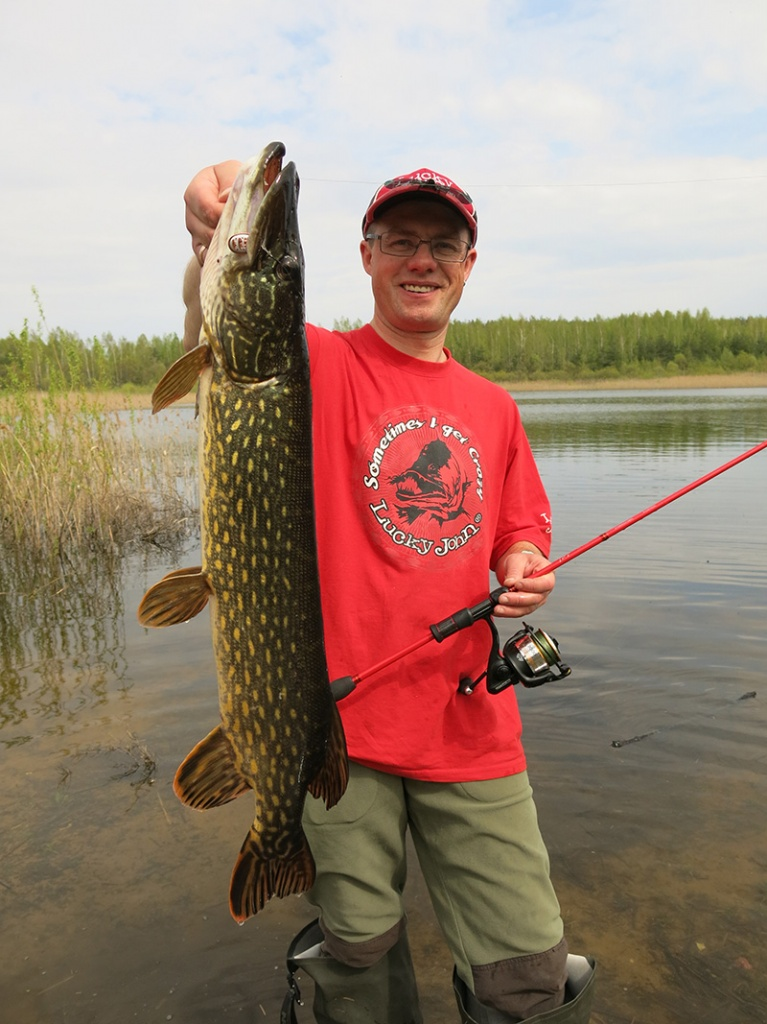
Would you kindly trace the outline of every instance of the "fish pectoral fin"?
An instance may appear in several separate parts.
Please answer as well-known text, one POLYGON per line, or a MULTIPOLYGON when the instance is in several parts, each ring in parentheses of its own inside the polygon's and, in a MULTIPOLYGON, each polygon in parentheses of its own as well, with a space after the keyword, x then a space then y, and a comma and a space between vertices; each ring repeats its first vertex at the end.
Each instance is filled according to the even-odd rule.
POLYGON ((173 363, 165 373, 155 388, 152 395, 152 412, 155 413, 165 408, 177 400, 187 395, 194 387, 200 374, 211 361, 212 356, 211 348, 206 344, 196 346, 173 363))
POLYGON ((192 749, 177 770, 173 785, 174 791, 182 803, 199 811, 222 805, 251 790, 250 785, 236 767, 232 745, 220 724, 192 749))
POLYGON ((291 842, 287 849, 282 842, 271 849, 265 837, 251 827, 235 864, 230 885, 230 910, 233 918, 240 924, 263 908, 268 899, 307 892, 314 883, 316 868, 305 834, 300 827, 290 838, 291 842))
POLYGON ((169 573, 147 591, 138 607, 138 620, 144 626, 158 628, 185 622, 200 613, 208 602, 211 592, 210 585, 200 566, 177 570, 169 573))
POLYGON ((323 799, 328 810, 338 802, 345 791, 348 781, 348 763, 345 737, 340 715, 336 703, 331 702, 331 721, 325 759, 322 767, 307 787, 314 797, 323 799))

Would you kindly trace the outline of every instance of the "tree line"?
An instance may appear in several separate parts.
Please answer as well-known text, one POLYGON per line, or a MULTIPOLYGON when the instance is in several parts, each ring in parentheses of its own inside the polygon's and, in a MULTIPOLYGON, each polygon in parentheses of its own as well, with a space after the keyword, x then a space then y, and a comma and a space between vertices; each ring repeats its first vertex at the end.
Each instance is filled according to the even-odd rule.
POLYGON ((740 371, 767 371, 767 317, 715 318, 705 309, 694 314, 687 312, 659 312, 587 319, 504 318, 486 323, 478 321, 452 323, 447 344, 459 362, 492 379, 608 379, 612 377, 648 377, 683 374, 704 374, 740 371))
MULTIPOLYGON (((698 312, 660 312, 574 320, 506 317, 491 321, 453 321, 446 341, 454 356, 467 367, 495 380, 575 379, 580 380, 746 371, 767 372, 767 317, 715 318, 705 309, 698 312)), ((59 388, 152 389, 167 367, 183 353, 182 341, 176 333, 150 337, 142 334, 134 341, 105 334, 85 340, 58 327, 44 333, 24 327, 23 331, 0 338, 0 387, 21 386, 43 391, 59 388)), ((358 325, 342 317, 333 326, 343 331, 358 325)))
POLYGON ((76 334, 57 328, 48 331, 45 336, 26 327, 18 334, 12 334, 0 339, 0 387, 13 388, 18 386, 43 391, 78 388, 93 389, 131 389, 152 390, 168 366, 183 354, 183 343, 176 333, 148 338, 143 333, 134 341, 123 338, 115 339, 110 333, 84 340, 76 334))

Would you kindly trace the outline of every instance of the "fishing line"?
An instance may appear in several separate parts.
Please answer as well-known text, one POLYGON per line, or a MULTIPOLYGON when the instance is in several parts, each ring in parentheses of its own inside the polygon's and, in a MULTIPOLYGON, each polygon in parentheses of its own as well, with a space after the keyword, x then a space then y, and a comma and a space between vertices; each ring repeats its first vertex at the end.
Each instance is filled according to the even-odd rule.
MULTIPOLYGON (((508 590, 502 586, 490 592, 489 597, 475 605, 462 609, 429 627, 429 633, 410 645, 356 675, 341 677, 330 683, 335 701, 341 700, 354 690, 359 683, 412 654, 434 640, 440 643, 455 633, 480 621, 486 622, 492 634, 492 644, 486 672, 476 680, 461 679, 458 689, 469 695, 479 681, 486 678, 489 691, 496 694, 508 686, 521 682, 525 687, 535 686, 570 674, 571 669, 560 660, 557 642, 543 631, 526 626, 505 643, 503 650, 499 652, 500 640, 491 615, 499 597, 508 590)), ((742 462, 767 448, 766 439, 757 445, 662 499, 616 526, 600 534, 526 577, 532 579, 554 571, 742 462)))

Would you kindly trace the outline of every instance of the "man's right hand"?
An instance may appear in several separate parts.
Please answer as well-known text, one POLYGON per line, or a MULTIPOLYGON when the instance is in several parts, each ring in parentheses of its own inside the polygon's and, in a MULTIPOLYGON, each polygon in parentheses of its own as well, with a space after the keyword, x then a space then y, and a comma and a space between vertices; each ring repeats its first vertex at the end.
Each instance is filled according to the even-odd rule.
POLYGON ((196 174, 188 186, 184 194, 186 209, 185 222, 192 239, 192 248, 200 264, 204 263, 204 258, 231 188, 241 167, 241 161, 229 160, 205 168, 196 174))

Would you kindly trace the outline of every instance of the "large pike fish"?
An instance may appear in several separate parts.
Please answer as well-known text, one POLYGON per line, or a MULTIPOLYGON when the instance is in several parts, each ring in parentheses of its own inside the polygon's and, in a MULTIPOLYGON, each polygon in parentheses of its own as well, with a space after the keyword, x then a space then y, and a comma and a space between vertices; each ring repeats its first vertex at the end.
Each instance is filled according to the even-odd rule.
POLYGON ((146 593, 138 609, 141 624, 158 627, 186 621, 210 604, 222 722, 188 754, 175 775, 174 790, 183 803, 200 810, 224 804, 251 789, 256 797, 256 816, 237 858, 230 886, 230 913, 241 923, 273 897, 306 891, 314 883, 315 865, 300 821, 307 790, 332 807, 345 791, 348 773, 343 729, 329 686, 323 639, 313 511, 310 386, 303 303, 303 261, 297 222, 298 179, 292 162, 282 168, 283 145, 275 142, 244 167, 230 194, 204 263, 200 287, 202 322, 200 344, 172 365, 152 395, 154 412, 189 392, 199 375, 202 566, 170 573, 146 593))

